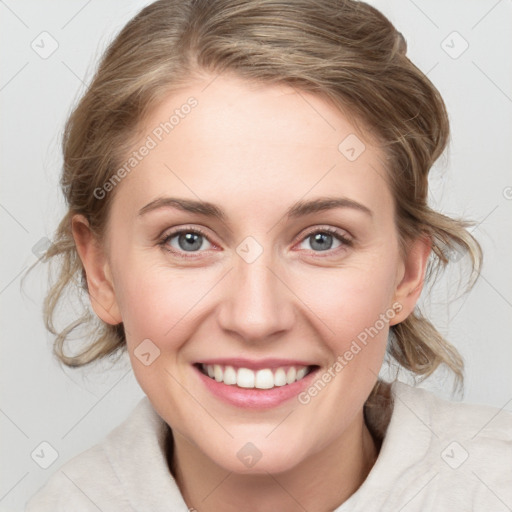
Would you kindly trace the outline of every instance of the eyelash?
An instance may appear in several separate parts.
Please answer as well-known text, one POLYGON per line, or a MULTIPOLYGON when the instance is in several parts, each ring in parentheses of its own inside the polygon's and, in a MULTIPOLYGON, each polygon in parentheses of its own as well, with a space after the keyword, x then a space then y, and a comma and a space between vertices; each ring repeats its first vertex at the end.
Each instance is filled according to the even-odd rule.
MULTIPOLYGON (((200 235, 207 239, 213 246, 214 244, 209 239, 207 234, 199 228, 196 227, 192 228, 183 228, 165 235, 157 244, 162 247, 162 249, 179 257, 191 259, 197 258, 197 256, 187 255, 185 251, 178 251, 169 248, 168 243, 171 239, 178 235, 188 233, 192 233, 200 235)), ((327 233, 333 235, 341 244, 341 246, 335 249, 325 251, 328 255, 324 256, 318 255, 314 257, 327 257, 340 250, 342 250, 353 245, 353 240, 341 234, 337 229, 329 227, 324 228, 317 228, 309 232, 302 237, 299 242, 303 241, 315 234, 322 233, 327 233)), ((313 253, 324 252, 324 251, 312 251, 313 253)))
POLYGON ((168 243, 171 239, 178 235, 188 233, 192 233, 200 235, 207 239, 209 242, 209 239, 205 232, 198 228, 182 228, 164 236, 157 244, 162 247, 162 249, 172 254, 176 255, 185 259, 192 259, 198 256, 186 255, 184 251, 177 251, 173 249, 169 248, 168 243))
POLYGON ((309 231, 304 235, 301 238, 299 242, 301 243, 313 235, 319 233, 332 235, 336 239, 342 244, 335 249, 331 249, 324 251, 312 251, 315 255, 315 257, 328 257, 332 256, 337 253, 341 250, 346 250, 347 247, 353 247, 353 240, 344 235, 337 229, 330 227, 325 227, 323 228, 315 228, 309 231), (322 256, 322 252, 327 253, 322 256))

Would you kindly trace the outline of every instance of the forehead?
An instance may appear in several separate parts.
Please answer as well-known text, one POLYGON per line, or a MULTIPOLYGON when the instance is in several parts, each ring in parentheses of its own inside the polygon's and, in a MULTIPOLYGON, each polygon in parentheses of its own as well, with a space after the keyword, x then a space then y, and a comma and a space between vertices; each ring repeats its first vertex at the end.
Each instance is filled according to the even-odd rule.
POLYGON ((374 141, 359 133, 346 117, 320 97, 286 85, 266 85, 251 83, 235 77, 220 76, 193 83, 178 92, 172 93, 152 111, 141 126, 141 135, 133 150, 139 153, 136 163, 121 184, 118 191, 126 203, 140 208, 150 201, 165 195, 199 198, 216 203, 220 201, 239 208, 255 203, 265 208, 276 207, 318 195, 342 195, 377 208, 391 206, 385 178, 384 154, 374 141))

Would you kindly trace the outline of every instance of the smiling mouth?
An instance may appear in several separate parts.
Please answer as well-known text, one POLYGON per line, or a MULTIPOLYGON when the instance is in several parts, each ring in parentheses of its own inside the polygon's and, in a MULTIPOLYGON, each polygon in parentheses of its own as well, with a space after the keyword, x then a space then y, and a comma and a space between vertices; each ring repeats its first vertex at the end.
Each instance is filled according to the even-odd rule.
POLYGON ((283 366, 275 368, 265 368, 257 370, 241 367, 236 367, 228 365, 208 364, 197 363, 195 365, 203 374, 216 381, 231 386, 236 386, 247 389, 263 389, 265 390, 289 385, 301 380, 319 367, 315 365, 305 366, 293 365, 283 366))

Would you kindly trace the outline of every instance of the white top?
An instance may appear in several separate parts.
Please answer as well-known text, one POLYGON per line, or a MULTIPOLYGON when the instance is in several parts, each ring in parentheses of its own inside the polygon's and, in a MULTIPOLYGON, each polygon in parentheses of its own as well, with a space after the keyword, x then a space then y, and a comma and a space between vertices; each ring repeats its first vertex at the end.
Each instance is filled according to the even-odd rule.
MULTIPOLYGON (((427 391, 395 381, 391 388, 394 401, 393 411, 377 461, 359 489, 333 512, 395 512, 456 511, 510 512, 512 508, 512 414, 492 407, 451 402, 440 399, 427 391)), ((128 418, 101 442, 65 463, 27 504, 26 512, 130 512, 153 512, 188 511, 187 507, 168 468, 164 451, 167 426, 144 396, 128 418)))

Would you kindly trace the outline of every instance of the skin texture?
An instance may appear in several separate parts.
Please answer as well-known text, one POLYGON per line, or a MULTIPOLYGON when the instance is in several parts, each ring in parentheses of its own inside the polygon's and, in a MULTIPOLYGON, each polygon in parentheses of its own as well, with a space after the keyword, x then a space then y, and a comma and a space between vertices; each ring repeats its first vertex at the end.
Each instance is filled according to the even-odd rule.
MULTIPOLYGON (((178 484, 189 506, 201 511, 242 510, 251 502, 251 510, 330 511, 347 499, 362 484, 378 453, 363 419, 363 405, 374 385, 385 354, 389 326, 402 321, 411 313, 422 289, 429 244, 421 239, 410 245, 406 258, 401 258, 394 218, 394 202, 385 180, 384 153, 367 137, 357 135, 367 148, 352 162, 337 149, 341 141, 356 131, 348 119, 321 98, 286 86, 256 85, 226 75, 194 81, 183 91, 171 94, 145 120, 137 148, 155 128, 192 96, 199 103, 117 186, 108 225, 106 245, 95 243, 85 219, 78 215, 73 218, 73 233, 86 273, 93 306, 99 317, 110 324, 124 322, 129 352, 135 376, 158 413, 173 429, 178 484), (277 358, 298 359, 319 365, 324 373, 362 331, 374 324, 396 302, 401 310, 306 406, 293 399, 269 410, 242 410, 218 400, 206 389, 191 364, 213 357, 277 358), (139 210, 155 199, 167 196, 206 201, 222 207, 226 214, 225 221, 165 207, 139 216, 139 210), (288 219, 285 213, 295 202, 324 197, 345 197, 369 207, 371 215, 353 208, 337 208, 288 219), (157 242, 174 229, 201 227, 207 236, 198 252, 181 251, 187 258, 165 251, 157 242), (352 241, 348 246, 333 239, 332 249, 320 251, 309 236, 329 226, 352 241), (159 348, 161 354, 147 367, 136 358, 133 351, 146 338, 159 348), (264 251, 250 264, 237 254, 237 246, 250 235, 264 251), (248 441, 257 447, 262 459, 248 469, 236 455, 248 441)), ((180 252, 177 235, 166 246, 180 252)))

